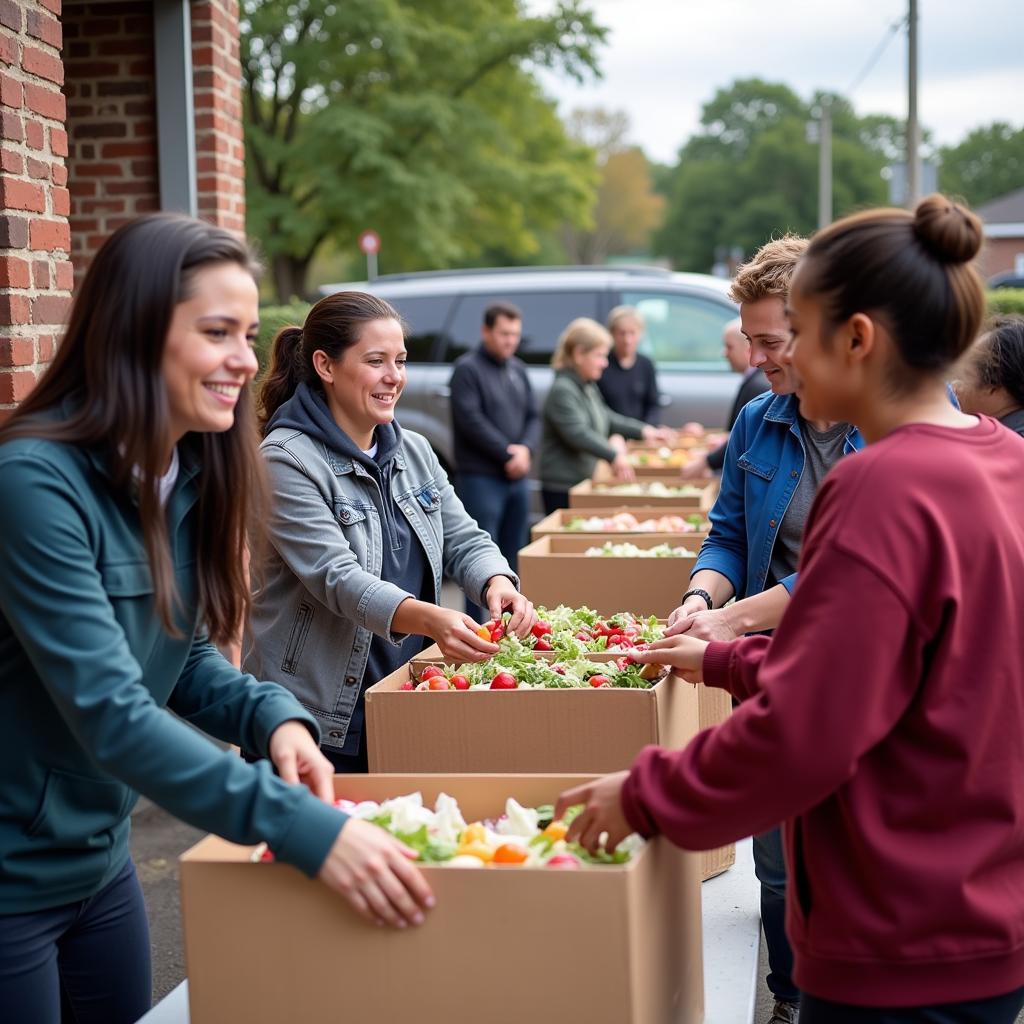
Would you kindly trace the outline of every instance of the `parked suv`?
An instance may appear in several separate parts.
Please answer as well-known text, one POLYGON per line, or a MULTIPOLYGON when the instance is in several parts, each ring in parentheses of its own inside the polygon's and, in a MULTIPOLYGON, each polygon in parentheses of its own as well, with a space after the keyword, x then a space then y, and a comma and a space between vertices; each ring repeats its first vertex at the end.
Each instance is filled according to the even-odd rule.
POLYGON ((549 364, 558 336, 571 320, 585 315, 603 323, 612 307, 627 304, 642 312, 646 327, 640 350, 656 362, 662 400, 661 423, 677 426, 691 420, 717 426, 725 423, 738 383, 722 355, 722 326, 738 314, 735 304, 727 297, 729 282, 707 275, 677 273, 650 267, 585 267, 581 268, 526 268, 425 272, 382 276, 375 281, 322 286, 321 295, 348 289, 369 291, 393 304, 408 323, 409 379, 397 414, 402 425, 426 435, 448 469, 453 464, 448 386, 455 358, 478 344, 483 312, 493 301, 508 300, 523 312, 523 338, 517 355, 526 362, 539 405, 543 403, 553 375, 549 364))

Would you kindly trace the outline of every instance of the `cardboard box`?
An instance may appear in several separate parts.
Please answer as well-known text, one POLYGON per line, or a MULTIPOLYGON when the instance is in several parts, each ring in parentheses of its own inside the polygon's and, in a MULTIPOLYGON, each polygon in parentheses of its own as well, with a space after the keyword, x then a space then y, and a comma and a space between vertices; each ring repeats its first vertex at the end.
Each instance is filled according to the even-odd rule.
MULTIPOLYGON (((673 535, 668 544, 693 552, 693 558, 616 558, 586 556, 586 549, 605 543, 594 536, 549 535, 532 542, 519 552, 518 567, 522 590, 534 603, 551 607, 562 603, 571 607, 588 606, 604 616, 626 609, 636 615, 665 617, 679 605, 682 594, 686 591, 696 555, 703 541, 703 534, 673 535)), ((614 543, 630 543, 640 548, 651 548, 667 542, 661 537, 634 535, 608 538, 614 543)))
MULTIPOLYGON (((643 493, 632 496, 608 492, 608 485, 586 480, 569 489, 569 509, 606 507, 610 505, 618 505, 631 508, 636 506, 685 508, 695 512, 708 512, 713 505, 718 492, 718 480, 705 482, 701 481, 695 482, 701 493, 690 496, 675 494, 660 496, 643 493)), ((637 481, 642 485, 658 481, 668 486, 675 487, 696 485, 677 476, 666 477, 662 475, 655 478, 637 481)))
MULTIPOLYGON (((638 521, 658 520, 665 516, 677 515, 685 518, 698 512, 693 507, 677 506, 631 506, 617 505, 598 508, 585 508, 561 509, 549 514, 531 528, 531 540, 550 535, 584 536, 592 538, 597 534, 586 531, 566 531, 567 524, 576 518, 594 516, 608 518, 624 512, 632 514, 638 521)), ((705 528, 689 534, 671 533, 655 533, 651 531, 599 531, 603 541, 616 536, 631 539, 636 536, 658 537, 671 544, 681 536, 706 536, 708 525, 705 519, 705 528)))
MULTIPOLYGON (((679 749, 700 729, 719 720, 722 693, 728 706, 728 694, 702 686, 695 687, 672 675, 661 680, 650 689, 562 689, 495 692, 407 692, 400 687, 417 676, 424 666, 444 662, 439 653, 414 660, 367 689, 365 706, 369 770, 376 773, 405 772, 484 772, 604 773, 628 768, 643 746, 653 744, 679 749)), ((706 879, 727 869, 735 860, 734 846, 701 853, 701 877, 706 879)), ((597 654, 588 658, 607 661, 613 655, 597 654)))
MULTIPOLYGON (((714 475, 710 473, 702 477, 691 480, 685 479, 680 476, 680 468, 676 467, 660 465, 652 466, 634 465, 633 470, 638 481, 659 479, 665 482, 671 481, 676 484, 693 484, 697 486, 715 479, 714 475)), ((609 484, 618 482, 608 462, 601 460, 596 463, 591 479, 594 483, 609 484)))
MULTIPOLYGON (((696 857, 655 838, 628 865, 575 872, 515 868, 480 870, 424 866, 438 902, 423 926, 399 931, 376 927, 355 916, 341 897, 285 864, 251 862, 251 850, 210 836, 181 857, 182 910, 192 1024, 278 1024, 282 1021, 427 1022, 434 1024, 471 1018, 489 1024, 521 1024, 539 1015, 598 1024, 698 1024, 704 1018, 700 896, 696 857)), ((529 805, 551 802, 562 791, 585 780, 580 776, 370 776, 336 776, 337 796, 378 800, 419 790, 430 804, 441 790, 457 798, 467 820, 501 813, 507 796, 529 805)))

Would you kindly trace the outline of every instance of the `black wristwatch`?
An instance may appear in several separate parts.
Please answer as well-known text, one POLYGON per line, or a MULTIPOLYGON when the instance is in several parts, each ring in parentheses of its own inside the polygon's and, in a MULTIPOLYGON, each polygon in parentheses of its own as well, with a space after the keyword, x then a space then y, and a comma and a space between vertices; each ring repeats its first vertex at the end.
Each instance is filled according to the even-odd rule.
POLYGON ((683 595, 681 603, 685 602, 688 597, 693 596, 697 596, 703 599, 706 603, 709 611, 713 609, 713 601, 710 594, 705 589, 696 588, 688 591, 683 595))

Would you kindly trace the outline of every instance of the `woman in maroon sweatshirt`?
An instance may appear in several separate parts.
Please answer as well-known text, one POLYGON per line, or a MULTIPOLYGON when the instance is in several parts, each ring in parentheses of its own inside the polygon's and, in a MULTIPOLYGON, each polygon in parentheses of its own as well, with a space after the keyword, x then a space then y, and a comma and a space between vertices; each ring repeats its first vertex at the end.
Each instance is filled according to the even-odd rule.
POLYGON ((791 358, 804 417, 857 422, 869 446, 833 467, 821 486, 807 524, 797 587, 775 636, 707 643, 681 635, 655 644, 645 660, 671 663, 689 679, 728 690, 743 702, 726 723, 701 733, 681 752, 645 747, 631 769, 562 795, 559 808, 586 803, 569 834, 594 849, 603 831, 612 845, 633 829, 648 837, 659 832, 686 849, 709 849, 783 823, 788 870, 787 931, 794 947, 803 1023, 1013 1022, 1024 1000, 1024 440, 989 418, 962 414, 945 397, 944 374, 975 338, 985 309, 981 283, 970 263, 982 240, 980 221, 963 208, 933 194, 912 212, 873 210, 840 221, 816 235, 797 272, 790 296, 791 358))

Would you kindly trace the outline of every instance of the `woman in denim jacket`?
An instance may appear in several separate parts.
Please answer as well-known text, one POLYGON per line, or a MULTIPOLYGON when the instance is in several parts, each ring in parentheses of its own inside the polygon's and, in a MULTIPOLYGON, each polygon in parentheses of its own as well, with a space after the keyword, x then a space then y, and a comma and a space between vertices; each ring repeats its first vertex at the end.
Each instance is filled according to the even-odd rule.
POLYGON ((366 771, 367 757, 363 729, 364 690, 421 652, 424 635, 435 640, 449 661, 480 661, 496 653, 498 646, 476 635, 477 625, 466 614, 440 607, 442 576, 454 577, 470 598, 497 618, 510 611, 507 629, 525 637, 535 621, 532 605, 517 590, 519 580, 489 536, 468 516, 428 443, 421 435, 401 430, 393 415, 407 378, 404 327, 397 312, 385 301, 362 292, 338 292, 321 300, 310 311, 303 327, 286 327, 275 337, 271 366, 260 397, 265 436, 261 449, 269 468, 274 500, 269 529, 272 550, 257 572, 251 626, 245 642, 244 663, 251 670, 264 665, 289 687, 322 728, 322 749, 338 771, 366 771))

